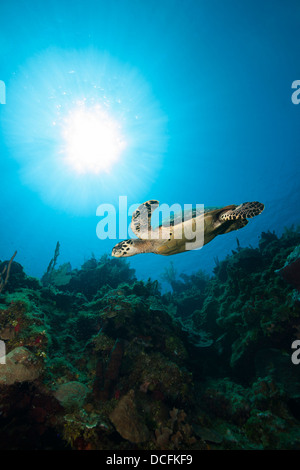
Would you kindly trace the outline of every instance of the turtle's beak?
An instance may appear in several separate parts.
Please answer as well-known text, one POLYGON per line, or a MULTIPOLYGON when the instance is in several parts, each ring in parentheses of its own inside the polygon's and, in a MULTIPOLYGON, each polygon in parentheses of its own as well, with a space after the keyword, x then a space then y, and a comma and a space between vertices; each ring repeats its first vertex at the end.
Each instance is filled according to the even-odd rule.
POLYGON ((125 245, 126 243, 126 241, 121 241, 114 246, 112 250, 112 256, 118 258, 123 257, 127 255, 128 255, 126 249, 127 245, 125 245))
POLYGON ((124 257, 128 257, 133 256, 139 253, 139 252, 134 245, 132 240, 124 240, 115 245, 112 251, 112 256, 117 258, 124 257))
POLYGON ((123 256, 123 255, 122 251, 118 249, 115 246, 112 250, 111 256, 116 257, 118 258, 123 256))

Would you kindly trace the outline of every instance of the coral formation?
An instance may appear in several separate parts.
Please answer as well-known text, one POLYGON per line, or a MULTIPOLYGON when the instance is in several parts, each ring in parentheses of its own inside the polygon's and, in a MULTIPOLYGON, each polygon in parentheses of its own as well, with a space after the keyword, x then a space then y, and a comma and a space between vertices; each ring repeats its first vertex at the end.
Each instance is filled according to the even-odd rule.
POLYGON ((300 291, 300 245, 297 245, 287 258, 285 263, 283 267, 277 271, 284 279, 295 287, 300 291))
POLYGON ((297 280, 300 237, 298 229, 289 229, 280 238, 273 232, 262 233, 258 247, 241 247, 238 241, 236 249, 223 260, 217 260, 213 275, 209 276, 202 271, 178 276, 172 264, 162 276, 171 284, 172 291, 162 294, 157 281, 140 282, 126 261, 103 256, 98 260, 93 256, 78 269, 72 269, 68 262, 58 267, 59 243, 42 281, 26 276, 21 265, 13 261, 0 263, 1 280, 0 305, 0 340, 5 347, 5 363, 0 362, 0 437, 0 448, 30 448, 123 450, 138 449, 152 450, 255 449, 300 449, 300 379, 297 367, 291 360, 291 344, 300 332, 300 307, 298 285, 286 275, 286 268, 292 267, 292 278, 297 280))
POLYGON ((17 382, 29 382, 33 381, 38 378, 41 372, 41 368, 33 355, 27 348, 21 346, 14 349, 9 353, 5 356, 5 362, 0 369, 0 384, 11 385, 17 382))
POLYGON ((8 281, 10 273, 11 266, 12 262, 15 257, 17 253, 16 251, 8 263, 4 263, 4 266, 1 266, 2 270, 0 273, 0 293, 2 292, 8 281))
POLYGON ((133 443, 138 443, 147 441, 149 438, 149 433, 148 429, 146 425, 142 420, 140 415, 138 412, 136 407, 134 390, 130 390, 127 394, 123 396, 109 416, 110 420, 114 425, 116 429, 123 438, 133 443))

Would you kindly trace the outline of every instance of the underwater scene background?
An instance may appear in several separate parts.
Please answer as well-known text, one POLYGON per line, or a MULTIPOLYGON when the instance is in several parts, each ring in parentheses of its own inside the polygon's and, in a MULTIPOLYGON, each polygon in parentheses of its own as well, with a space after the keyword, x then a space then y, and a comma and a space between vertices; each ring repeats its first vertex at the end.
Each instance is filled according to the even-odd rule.
POLYGON ((0 302, 0 449, 133 450, 300 449, 300 368, 297 350, 300 346, 300 230, 299 207, 300 49, 300 4, 295 1, 189 1, 170 0, 50 1, 1 1, 0 56, 0 183, 1 193, 0 302), (202 204, 206 207, 223 207, 256 200, 264 204, 264 211, 240 230, 220 235, 201 249, 168 256, 146 253, 124 259, 110 256, 114 246, 123 239, 136 237, 120 228, 131 224, 130 206, 156 199, 165 204, 202 204), (100 207, 113 208, 113 237, 99 237, 100 207), (126 206, 119 203, 126 196, 126 206))

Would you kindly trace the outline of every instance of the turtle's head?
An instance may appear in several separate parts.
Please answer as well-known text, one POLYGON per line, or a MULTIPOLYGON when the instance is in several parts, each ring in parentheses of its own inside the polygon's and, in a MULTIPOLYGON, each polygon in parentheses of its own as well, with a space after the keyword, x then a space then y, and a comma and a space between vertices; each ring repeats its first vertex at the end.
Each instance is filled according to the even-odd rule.
POLYGON ((141 252, 138 247, 139 246, 136 246, 135 240, 130 239, 117 243, 114 247, 112 251, 112 256, 119 258, 120 257, 128 257, 133 256, 141 252))

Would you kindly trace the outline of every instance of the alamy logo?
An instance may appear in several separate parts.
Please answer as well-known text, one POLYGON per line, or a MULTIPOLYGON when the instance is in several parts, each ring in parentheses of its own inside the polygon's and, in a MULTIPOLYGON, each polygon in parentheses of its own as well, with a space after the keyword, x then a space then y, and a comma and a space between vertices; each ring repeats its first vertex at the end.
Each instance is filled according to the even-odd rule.
POLYGON ((6 104, 6 87, 4 81, 0 80, 0 104, 6 104))
POLYGON ((0 364, 6 364, 6 347, 4 341, 0 340, 0 364))
POLYGON ((292 103, 296 105, 300 103, 300 96, 299 98, 300 92, 300 80, 296 80, 292 82, 292 89, 296 89, 297 90, 293 92, 291 97, 292 103))
POLYGON ((172 239, 178 240, 183 239, 186 241, 186 249, 189 250, 200 248, 204 245, 204 204, 198 204, 194 205, 190 204, 174 204, 170 206, 166 204, 159 205, 158 201, 150 201, 144 204, 133 204, 128 209, 127 196, 120 196, 118 212, 113 204, 102 204, 98 206, 96 213, 102 219, 97 223, 96 233, 98 238, 102 240, 107 239, 126 239, 136 235, 144 240, 168 240, 172 235, 172 239), (132 219, 130 223, 128 217, 132 219))
POLYGON ((292 354, 291 359, 293 364, 298 365, 300 362, 300 340, 294 340, 291 346, 292 349, 296 349, 295 350, 292 354))

